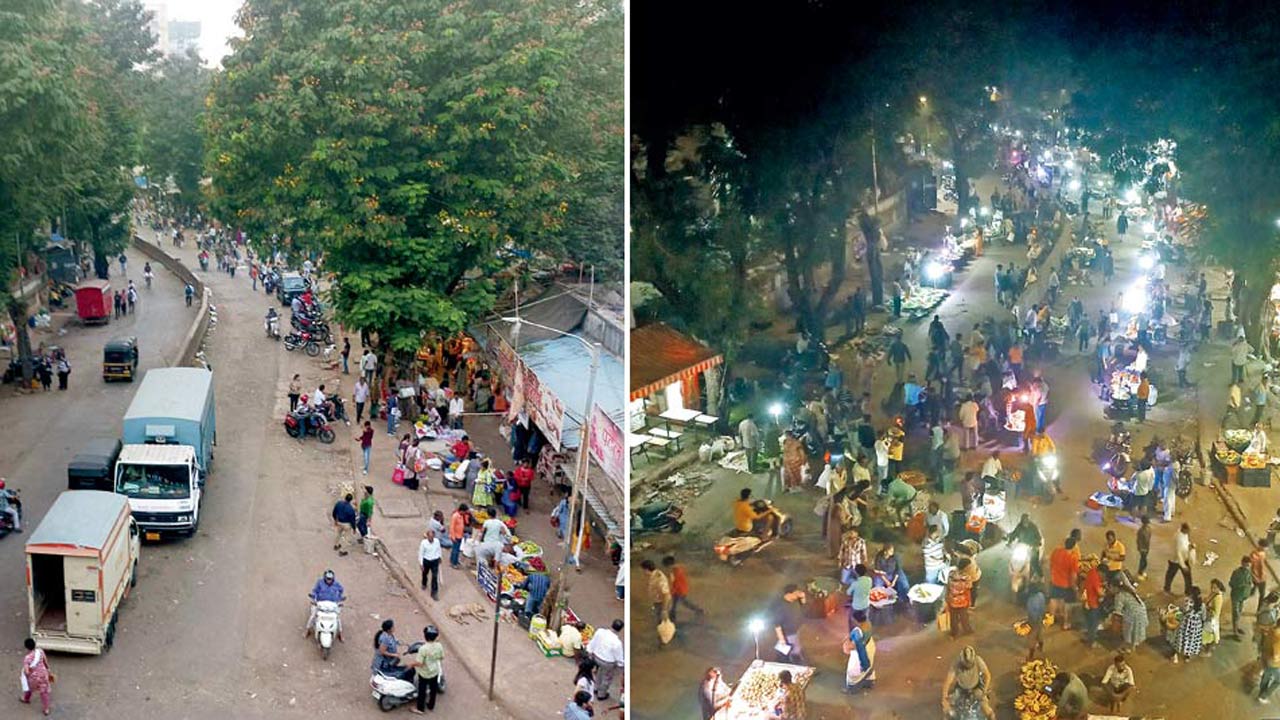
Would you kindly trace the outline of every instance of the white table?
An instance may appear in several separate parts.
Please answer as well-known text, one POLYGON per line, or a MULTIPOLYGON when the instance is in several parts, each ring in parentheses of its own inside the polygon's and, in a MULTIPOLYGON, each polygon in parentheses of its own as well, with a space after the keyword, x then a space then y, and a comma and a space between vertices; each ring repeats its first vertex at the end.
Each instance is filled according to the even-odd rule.
POLYGON ((715 424, 719 419, 718 417, 705 414, 700 414, 694 418, 692 422, 697 425, 704 428, 708 428, 715 424))
POLYGON ((670 409, 657 416, 668 421, 682 424, 691 422, 697 417, 702 414, 701 411, 682 408, 680 409, 670 409))

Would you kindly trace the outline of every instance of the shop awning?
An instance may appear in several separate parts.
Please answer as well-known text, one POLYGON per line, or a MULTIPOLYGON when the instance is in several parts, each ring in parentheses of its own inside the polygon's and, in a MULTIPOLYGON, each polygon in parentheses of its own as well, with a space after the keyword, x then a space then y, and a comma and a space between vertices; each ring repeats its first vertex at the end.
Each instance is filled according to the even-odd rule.
POLYGON ((723 356, 702 343, 662 323, 656 323, 632 330, 630 338, 631 400, 646 397, 678 381, 693 377, 723 362, 723 356))

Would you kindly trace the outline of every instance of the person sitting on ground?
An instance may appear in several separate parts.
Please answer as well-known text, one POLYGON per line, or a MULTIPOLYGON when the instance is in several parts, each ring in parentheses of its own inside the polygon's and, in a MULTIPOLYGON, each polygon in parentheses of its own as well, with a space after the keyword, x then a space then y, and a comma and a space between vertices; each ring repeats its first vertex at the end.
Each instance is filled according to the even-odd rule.
POLYGON ((1118 715, 1122 704, 1126 701, 1135 688, 1135 678, 1133 670, 1126 662, 1124 654, 1116 654, 1113 664, 1108 667, 1102 679, 1102 687, 1107 691, 1109 700, 1109 712, 1113 715, 1118 715))
POLYGON ((995 720, 996 715, 989 695, 993 688, 992 675, 987 665, 972 646, 966 646, 954 662, 945 679, 942 691, 942 706, 944 717, 949 719, 955 717, 957 710, 962 710, 970 703, 975 703, 987 720, 995 720))

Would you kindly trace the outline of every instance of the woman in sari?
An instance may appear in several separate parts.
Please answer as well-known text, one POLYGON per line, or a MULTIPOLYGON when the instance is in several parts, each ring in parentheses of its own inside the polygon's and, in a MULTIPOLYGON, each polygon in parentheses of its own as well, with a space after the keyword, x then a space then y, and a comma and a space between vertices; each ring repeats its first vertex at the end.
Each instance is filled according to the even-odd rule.
POLYGON ((874 638, 869 635, 861 625, 855 625, 844 644, 843 649, 849 656, 844 687, 845 693, 852 693, 860 689, 873 689, 876 679, 874 663, 876 649, 874 638))
POLYGON ((1128 583, 1120 583, 1115 598, 1115 611, 1121 615, 1122 623, 1122 651, 1131 652, 1146 640, 1148 627, 1148 612, 1147 607, 1128 583))
POLYGON ((480 470, 475 483, 472 500, 472 507, 486 507, 494 505, 494 492, 496 484, 496 478, 489 459, 485 458, 481 462, 480 470))
POLYGON ((21 676, 23 694, 20 702, 29 703, 33 694, 39 694, 44 715, 50 715, 50 691, 53 675, 50 671, 46 655, 44 651, 36 646, 34 639, 28 637, 23 644, 27 651, 22 663, 21 676))
POLYGON ((1209 597, 1205 600, 1205 621, 1203 635, 1203 645, 1202 654, 1206 656, 1212 656, 1212 648, 1220 642, 1221 638, 1220 617, 1225 598, 1225 587, 1221 581, 1215 578, 1211 580, 1209 597))
POLYGON ((782 450, 782 469, 784 492, 793 492, 801 488, 803 481, 803 469, 807 462, 807 454, 803 442, 789 431, 784 438, 782 450))

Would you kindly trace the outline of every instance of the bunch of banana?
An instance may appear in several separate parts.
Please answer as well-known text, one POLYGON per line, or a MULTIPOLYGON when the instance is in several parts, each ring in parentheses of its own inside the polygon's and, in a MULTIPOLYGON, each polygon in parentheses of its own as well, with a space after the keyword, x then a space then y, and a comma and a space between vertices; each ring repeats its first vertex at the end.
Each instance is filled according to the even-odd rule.
POLYGON ((1056 715, 1056 707, 1050 697, 1042 691, 1033 689, 1025 691, 1016 698, 1014 702, 1015 709, 1019 711, 1020 720, 1052 720, 1056 715))
POLYGON ((1020 671, 1020 682, 1023 688, 1029 691, 1038 691, 1042 688, 1050 686, 1059 669, 1049 661, 1044 659, 1036 659, 1024 664, 1020 671))
POLYGON ((737 690, 739 697, 751 706, 762 706, 776 697, 781 685, 776 673, 752 672, 742 681, 737 690))

